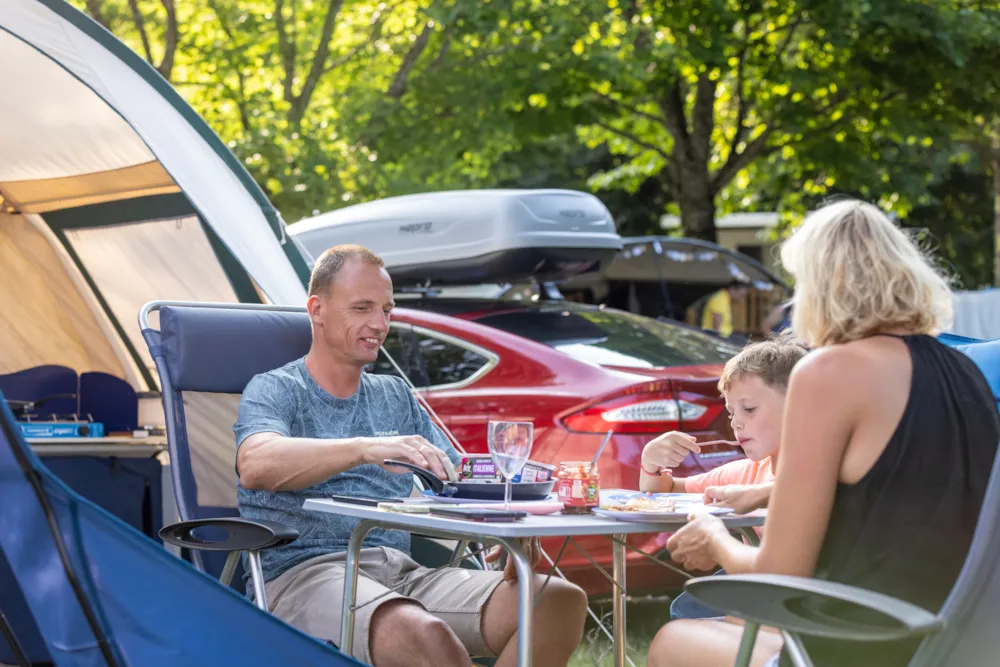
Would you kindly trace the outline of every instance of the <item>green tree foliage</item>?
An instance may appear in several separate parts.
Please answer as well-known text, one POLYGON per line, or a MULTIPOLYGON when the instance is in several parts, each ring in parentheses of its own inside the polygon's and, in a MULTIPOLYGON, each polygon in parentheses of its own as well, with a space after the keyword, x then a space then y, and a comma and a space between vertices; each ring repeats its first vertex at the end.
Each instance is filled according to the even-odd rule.
POLYGON ((625 234, 655 231, 662 212, 679 212, 685 235, 713 239, 715 216, 736 210, 781 210, 798 213, 836 192, 848 192, 876 201, 900 215, 946 209, 954 192, 939 190, 947 184, 959 188, 998 163, 995 136, 1000 57, 997 3, 953 0, 670 0, 202 0, 72 0, 141 54, 170 80, 231 146, 289 221, 357 201, 416 191, 495 186, 555 186, 596 189, 614 211, 625 234))

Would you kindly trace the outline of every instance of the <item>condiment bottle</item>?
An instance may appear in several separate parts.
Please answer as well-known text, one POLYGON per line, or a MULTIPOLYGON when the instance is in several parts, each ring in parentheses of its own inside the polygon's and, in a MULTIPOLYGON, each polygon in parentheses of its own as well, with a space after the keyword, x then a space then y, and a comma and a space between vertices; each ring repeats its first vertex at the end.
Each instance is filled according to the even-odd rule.
POLYGON ((564 504, 563 514, 581 514, 590 513, 594 507, 599 506, 599 473, 596 466, 589 461, 574 461, 560 463, 557 486, 559 501, 564 504))

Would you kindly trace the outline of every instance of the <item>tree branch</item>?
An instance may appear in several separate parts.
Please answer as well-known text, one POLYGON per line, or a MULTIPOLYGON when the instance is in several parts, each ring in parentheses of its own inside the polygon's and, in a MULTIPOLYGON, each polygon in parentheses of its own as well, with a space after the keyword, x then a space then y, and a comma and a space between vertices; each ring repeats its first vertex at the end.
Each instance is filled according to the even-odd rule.
POLYGON ((667 89, 665 99, 660 105, 667 122, 666 125, 668 130, 674 138, 675 144, 674 155, 688 158, 690 153, 690 143, 684 109, 684 96, 682 92, 682 83, 677 79, 667 89))
POLYGON ((606 130, 624 138, 647 150, 654 151, 669 162, 673 157, 661 148, 653 144, 638 138, 635 134, 623 129, 616 128, 608 124, 598 120, 595 124, 606 130))
POLYGON ((143 47, 147 62, 155 66, 152 55, 149 41, 145 26, 144 19, 139 9, 137 0, 129 0, 129 5, 135 25, 139 33, 143 47))
POLYGON ((785 38, 773 55, 769 57, 770 62, 766 71, 762 79, 764 81, 769 81, 774 71, 774 67, 782 65, 781 61, 786 51, 791 43, 795 33, 799 27, 808 23, 805 19, 800 16, 793 21, 788 28, 785 38))
POLYGON ((775 128, 768 125, 763 132, 746 146, 742 152, 730 154, 726 162, 715 174, 711 180, 712 193, 716 193, 733 179, 737 173, 757 158, 775 151, 784 146, 768 147, 767 142, 770 138, 775 128))
POLYGON ((178 41, 178 25, 176 12, 176 8, 174 0, 161 0, 161 3, 166 11, 167 17, 165 32, 165 41, 163 58, 157 68, 161 75, 169 81, 171 78, 178 41))
POLYGON ((388 97, 399 100, 405 94, 411 72, 417 61, 424 51, 429 43, 431 35, 433 29, 428 22, 405 55, 401 64, 395 75, 387 93, 388 97))
POLYGON ((329 55, 330 45, 336 23, 336 19, 343 4, 343 0, 330 0, 318 43, 304 84, 299 94, 295 96, 290 120, 295 126, 300 122, 308 106, 317 85, 327 67, 327 59, 329 55))
POLYGON ((86 0, 86 5, 88 12, 94 20, 106 29, 110 31, 110 27, 102 12, 101 5, 101 0, 86 0))
POLYGON ((274 15, 279 46, 284 72, 283 99, 289 103, 294 103, 293 85, 295 77, 295 59, 294 46, 290 43, 283 14, 284 0, 275 0, 275 8, 274 15))
POLYGON ((428 69, 433 70, 439 69, 443 63, 450 49, 453 39, 453 23, 449 23, 445 28, 441 45, 436 56, 428 69))
POLYGON ((230 48, 226 51, 233 63, 238 82, 238 89, 233 97, 238 109, 242 128, 245 132, 249 132, 251 128, 246 99, 245 77, 243 69, 242 51, 236 41, 234 33, 224 19, 217 5, 217 0, 207 0, 208 5, 218 19, 221 28, 228 40, 230 48))
POLYGON ((363 49, 376 41, 381 34, 381 30, 384 25, 382 14, 377 14, 370 24, 371 28, 368 37, 362 42, 354 46, 345 54, 331 62, 326 70, 333 70, 338 68, 349 61, 363 49))
POLYGON ((603 93, 597 92, 597 96, 633 115, 645 118, 661 126, 666 127, 668 120, 661 116, 640 110, 638 107, 629 104, 619 99, 615 98, 603 93))
POLYGON ((750 44, 750 37, 751 29, 744 18, 746 34, 744 43, 738 56, 738 62, 736 74, 736 96, 738 104, 737 117, 733 137, 730 144, 727 156, 732 155, 745 136, 747 129, 744 124, 750 103, 749 96, 744 93, 744 71, 746 59, 750 44))

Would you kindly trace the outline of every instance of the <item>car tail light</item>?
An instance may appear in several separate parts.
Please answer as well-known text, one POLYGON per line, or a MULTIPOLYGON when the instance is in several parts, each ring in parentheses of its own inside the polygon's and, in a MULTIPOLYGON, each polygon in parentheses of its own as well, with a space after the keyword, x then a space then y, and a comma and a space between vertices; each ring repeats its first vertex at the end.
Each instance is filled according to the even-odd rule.
POLYGON ((606 432, 613 429, 616 433, 660 433, 670 430, 703 428, 710 424, 719 413, 720 407, 712 403, 704 404, 680 398, 673 394, 669 381, 658 381, 638 385, 599 400, 584 407, 562 416, 561 421, 568 430, 580 432, 606 432))

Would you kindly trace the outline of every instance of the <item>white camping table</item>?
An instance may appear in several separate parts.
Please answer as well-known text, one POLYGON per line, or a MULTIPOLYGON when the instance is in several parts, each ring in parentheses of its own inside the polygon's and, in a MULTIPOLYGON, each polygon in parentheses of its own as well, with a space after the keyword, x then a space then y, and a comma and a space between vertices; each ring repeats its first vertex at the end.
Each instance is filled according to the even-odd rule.
MULTIPOLYGON (((625 538, 627 534, 673 532, 688 522, 685 517, 662 522, 628 522, 591 515, 566 515, 530 516, 521 521, 508 523, 477 522, 418 513, 391 512, 374 507, 339 502, 328 499, 307 499, 302 509, 349 516, 361 519, 350 539, 346 559, 347 574, 343 603, 343 621, 340 649, 347 654, 351 654, 354 631, 354 613, 360 553, 365 537, 375 527, 394 528, 434 538, 501 545, 513 560, 518 574, 519 598, 518 628, 531 627, 533 607, 532 567, 520 545, 519 539, 538 537, 570 537, 603 535, 612 537, 614 590, 613 595, 613 627, 615 667, 625 667, 625 612, 626 590, 625 565, 625 538)), ((738 530, 763 525, 765 519, 761 515, 722 517, 728 528, 738 530)), ((520 632, 518 636, 518 667, 531 667, 531 632, 520 632)))

